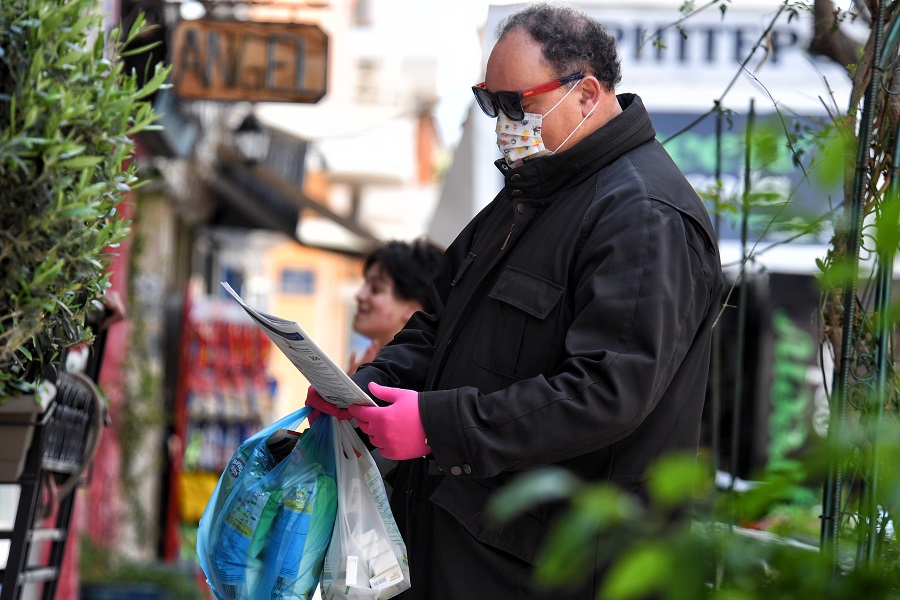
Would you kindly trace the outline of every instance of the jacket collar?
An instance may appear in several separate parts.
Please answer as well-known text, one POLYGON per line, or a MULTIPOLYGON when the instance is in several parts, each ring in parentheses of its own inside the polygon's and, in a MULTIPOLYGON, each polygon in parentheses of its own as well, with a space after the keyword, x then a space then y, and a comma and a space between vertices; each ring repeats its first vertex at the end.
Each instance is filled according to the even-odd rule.
POLYGON ((510 168, 502 157, 494 163, 504 176, 505 186, 509 192, 516 191, 515 196, 526 202, 543 205, 562 187, 592 175, 631 150, 655 138, 655 130, 639 96, 632 94, 621 94, 617 97, 623 112, 564 152, 527 159, 517 169, 510 168))

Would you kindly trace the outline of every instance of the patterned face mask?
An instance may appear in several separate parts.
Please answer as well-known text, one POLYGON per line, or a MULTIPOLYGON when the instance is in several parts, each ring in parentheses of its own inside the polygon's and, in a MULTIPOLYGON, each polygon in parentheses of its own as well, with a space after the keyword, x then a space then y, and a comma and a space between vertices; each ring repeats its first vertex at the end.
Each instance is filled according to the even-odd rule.
POLYGON ((545 148, 541 134, 542 119, 550 114, 580 84, 580 80, 549 110, 543 114, 525 112, 522 121, 514 121, 501 111, 497 115, 497 144, 508 165, 515 168, 521 165, 524 158, 556 153, 561 148, 588 117, 590 112, 556 149, 551 151, 545 148))
POLYGON ((504 156, 507 163, 511 166, 518 166, 525 157, 532 156, 539 156, 547 153, 541 135, 541 126, 543 115, 535 113, 525 113, 522 121, 514 121, 501 112, 497 116, 497 144, 504 156))

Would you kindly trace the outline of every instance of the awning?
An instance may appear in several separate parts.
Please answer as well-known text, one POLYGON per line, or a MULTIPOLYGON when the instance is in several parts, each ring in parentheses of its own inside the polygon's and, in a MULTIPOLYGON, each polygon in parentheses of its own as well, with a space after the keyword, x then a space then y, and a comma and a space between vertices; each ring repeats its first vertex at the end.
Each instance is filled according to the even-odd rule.
POLYGON ((218 151, 219 167, 205 179, 205 183, 222 203, 214 220, 216 224, 266 229, 282 232, 306 246, 361 256, 376 248, 380 241, 369 229, 359 224, 355 219, 337 214, 321 203, 304 194, 297 182, 289 181, 266 164, 245 164, 230 146, 221 145, 218 151))
POLYGON ((324 101, 313 105, 301 105, 261 103, 254 108, 254 114, 268 128, 304 141, 309 144, 315 157, 324 161, 329 180, 354 184, 381 184, 398 185, 415 180, 416 115, 393 108, 375 105, 347 104, 324 101))

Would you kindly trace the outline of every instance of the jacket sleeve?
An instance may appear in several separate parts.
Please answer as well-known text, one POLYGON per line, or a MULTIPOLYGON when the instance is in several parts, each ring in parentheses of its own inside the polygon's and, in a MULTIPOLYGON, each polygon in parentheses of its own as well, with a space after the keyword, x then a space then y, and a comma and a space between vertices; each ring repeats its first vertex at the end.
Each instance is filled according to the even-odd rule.
POLYGON ((436 462, 447 470, 463 464, 472 477, 487 478, 505 471, 520 470, 563 461, 606 448, 630 435, 656 410, 662 398, 673 405, 661 408, 675 419, 678 398, 670 400, 666 393, 711 309, 711 295, 717 283, 712 268, 718 257, 690 220, 668 204, 644 196, 607 204, 603 217, 588 234, 569 281, 572 315, 563 339, 563 356, 555 372, 520 380, 496 392, 483 394, 473 387, 424 392, 419 399, 423 423, 436 462))

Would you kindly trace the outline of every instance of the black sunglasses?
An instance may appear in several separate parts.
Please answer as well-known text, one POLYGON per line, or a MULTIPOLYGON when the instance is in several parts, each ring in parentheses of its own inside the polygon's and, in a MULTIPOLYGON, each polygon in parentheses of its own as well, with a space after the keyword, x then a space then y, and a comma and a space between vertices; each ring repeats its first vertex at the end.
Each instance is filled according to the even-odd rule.
POLYGON ((473 92, 480 107, 487 116, 494 118, 498 116, 498 111, 501 111, 514 121, 520 121, 524 119, 524 110, 522 104, 522 99, 551 91, 573 81, 584 79, 585 74, 574 74, 521 91, 507 91, 491 92, 486 89, 484 82, 472 87, 473 92))

